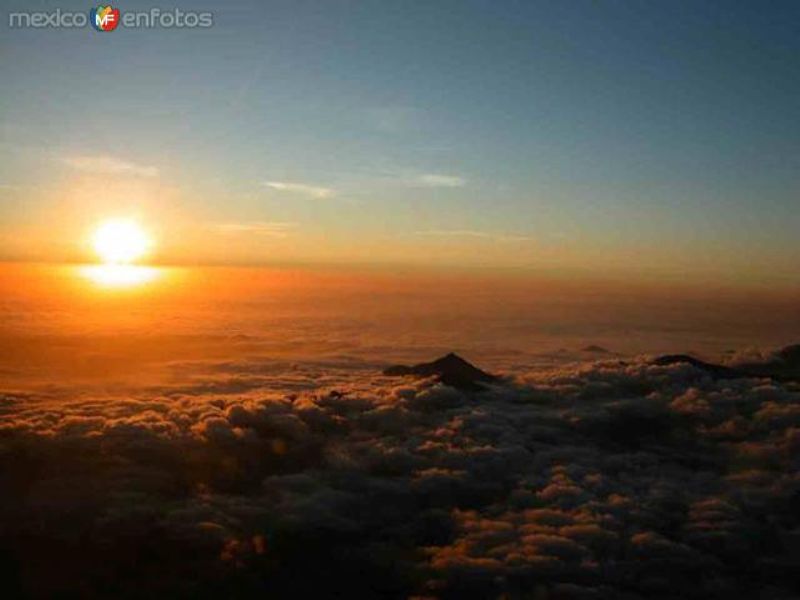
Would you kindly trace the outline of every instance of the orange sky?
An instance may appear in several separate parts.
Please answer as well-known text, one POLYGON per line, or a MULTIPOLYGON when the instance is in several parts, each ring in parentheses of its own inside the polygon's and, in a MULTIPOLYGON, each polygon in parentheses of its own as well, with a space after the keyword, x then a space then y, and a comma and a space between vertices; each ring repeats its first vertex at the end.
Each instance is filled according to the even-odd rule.
POLYGON ((138 221, 154 242, 146 261, 155 264, 201 265, 206 264, 273 265, 324 264, 422 267, 457 270, 492 269, 499 273, 527 274, 534 277, 595 278, 704 283, 769 283, 780 287, 794 285, 791 253, 752 256, 748 247, 715 246, 713 239, 694 245, 676 241, 674 245, 633 237, 629 240, 606 240, 581 235, 552 237, 486 235, 472 230, 402 234, 381 230, 348 231, 286 221, 229 221, 213 210, 192 206, 193 193, 155 178, 121 177, 98 184, 88 175, 70 176, 48 188, 10 191, 21 199, 31 197, 34 207, 22 214, 23 222, 0 228, 5 259, 51 262, 94 262, 99 260, 91 244, 93 232, 108 219, 129 218, 138 221))

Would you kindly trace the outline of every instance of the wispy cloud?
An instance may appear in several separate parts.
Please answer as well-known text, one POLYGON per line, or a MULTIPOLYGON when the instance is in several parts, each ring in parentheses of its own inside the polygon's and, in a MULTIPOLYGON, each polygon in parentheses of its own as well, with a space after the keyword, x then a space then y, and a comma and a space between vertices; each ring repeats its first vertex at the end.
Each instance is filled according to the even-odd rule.
POLYGON ((100 155, 68 156, 62 159, 65 164, 75 169, 95 174, 100 174, 127 175, 137 177, 156 177, 159 173, 157 167, 153 166, 140 164, 110 156, 100 155))
POLYGON ((240 222, 216 224, 213 226, 217 231, 227 234, 249 234, 281 238, 287 237, 298 225, 292 222, 274 222, 254 221, 252 222, 240 222))
POLYGON ((412 180, 412 184, 425 187, 440 187, 449 188, 462 187, 466 185, 466 180, 462 177, 454 175, 442 174, 428 173, 417 176, 412 180))
POLYGON ((296 182, 274 181, 267 181, 263 184, 268 187, 276 190, 299 194, 321 199, 332 197, 335 193, 333 189, 325 187, 296 182))
POLYGON ((490 240, 508 242, 520 242, 533 240, 531 236, 503 234, 474 230, 426 230, 414 232, 414 235, 431 237, 452 238, 473 238, 490 240))

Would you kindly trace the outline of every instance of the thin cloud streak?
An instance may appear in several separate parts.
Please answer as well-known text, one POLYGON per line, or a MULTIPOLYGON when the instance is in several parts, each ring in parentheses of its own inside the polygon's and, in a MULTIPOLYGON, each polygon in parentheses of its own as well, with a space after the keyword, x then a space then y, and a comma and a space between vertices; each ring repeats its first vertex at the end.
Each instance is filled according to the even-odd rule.
POLYGON ((423 174, 414 179, 414 184, 425 187, 454 188, 465 186, 467 182, 463 177, 445 174, 427 173, 428 174, 423 174))
POLYGON ((126 160, 110 156, 98 155, 85 155, 79 156, 66 157, 61 160, 73 169, 88 172, 93 174, 116 175, 124 175, 149 178, 158 176, 159 172, 157 167, 149 165, 142 165, 126 160))
POLYGON ((221 233, 228 234, 249 234, 281 238, 285 238, 297 227, 297 223, 289 222, 273 222, 255 221, 253 222, 241 222, 216 224, 212 227, 221 233))
POLYGON ((267 181, 263 183, 266 187, 280 191, 290 192, 315 198, 322 199, 331 197, 336 194, 333 189, 325 187, 306 184, 299 182, 267 181))
POLYGON ((509 242, 514 242, 530 241, 534 240, 531 236, 517 235, 497 234, 483 231, 473 230, 424 230, 424 231, 415 231, 413 235, 430 237, 453 238, 473 238, 509 242))

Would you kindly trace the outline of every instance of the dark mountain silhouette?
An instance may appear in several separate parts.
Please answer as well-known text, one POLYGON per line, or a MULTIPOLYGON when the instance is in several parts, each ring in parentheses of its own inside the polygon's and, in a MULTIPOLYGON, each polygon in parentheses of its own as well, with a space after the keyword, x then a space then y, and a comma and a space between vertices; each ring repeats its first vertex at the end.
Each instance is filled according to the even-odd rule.
POLYGON ((668 365, 680 363, 687 363, 707 373, 715 379, 746 378, 750 377, 771 378, 780 381, 800 381, 800 343, 786 347, 775 353, 773 357, 765 361, 759 362, 742 363, 729 366, 719 365, 706 362, 688 355, 681 354, 660 356, 652 362, 657 365, 668 365))
POLYGON ((452 352, 434 361, 411 366, 403 365, 390 366, 383 371, 383 375, 397 376, 437 377, 437 380, 444 384, 461 390, 478 391, 485 389, 483 383, 489 383, 499 380, 496 376, 489 374, 474 366, 459 356, 452 352))
POLYGON ((654 365, 665 366, 682 363, 687 363, 694 367, 707 373, 716 379, 726 379, 748 377, 749 375, 736 369, 724 366, 706 362, 688 355, 682 354, 676 354, 672 355, 664 355, 656 358, 653 362, 654 365))

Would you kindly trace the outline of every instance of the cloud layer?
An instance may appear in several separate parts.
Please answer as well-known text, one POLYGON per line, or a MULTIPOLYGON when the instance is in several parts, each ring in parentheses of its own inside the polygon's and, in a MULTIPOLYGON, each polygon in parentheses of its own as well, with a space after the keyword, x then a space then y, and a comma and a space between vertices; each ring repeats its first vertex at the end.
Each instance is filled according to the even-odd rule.
POLYGON ((565 598, 796 598, 800 531, 798 457, 800 446, 800 390, 765 380, 714 381, 689 365, 653 366, 642 360, 585 363, 514 374, 485 394, 470 395, 426 381, 383 378, 372 365, 351 361, 321 365, 240 361, 179 365, 187 380, 118 397, 111 395, 64 401, 9 392, 0 397, 0 460, 3 483, 0 551, 12 595, 44 596, 67 592, 79 595, 275 596, 342 593, 351 596, 470 598, 520 597, 565 598))

